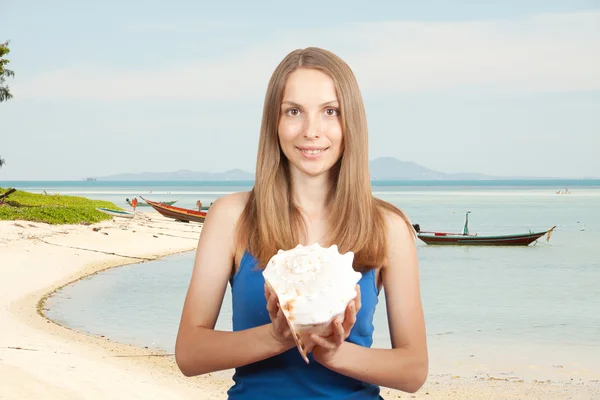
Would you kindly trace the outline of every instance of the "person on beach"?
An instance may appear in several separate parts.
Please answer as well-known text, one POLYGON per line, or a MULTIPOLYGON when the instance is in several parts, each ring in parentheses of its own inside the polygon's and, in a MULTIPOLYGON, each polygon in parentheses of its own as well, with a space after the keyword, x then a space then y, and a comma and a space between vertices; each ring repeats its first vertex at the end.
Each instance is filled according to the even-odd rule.
POLYGON ((138 202, 137 198, 135 197, 134 197, 131 203, 133 211, 135 212, 138 202))
POLYGON ((217 199, 206 218, 198 244, 192 275, 183 307, 175 349, 176 363, 184 375, 193 376, 234 368, 234 384, 228 391, 229 399, 380 399, 380 385, 414 393, 425 383, 428 373, 428 355, 414 231, 407 216, 396 207, 372 196, 368 163, 368 135, 365 109, 359 87, 351 68, 338 56, 324 49, 311 47, 292 51, 277 66, 268 84, 264 105, 259 141, 255 183, 249 192, 234 193, 217 199), (362 273, 357 297, 346 308, 344 323, 333 320, 333 334, 327 337, 311 336, 309 365, 301 358, 275 295, 266 288, 262 271, 271 257, 280 249, 286 250, 316 242, 323 246, 337 245, 340 253, 355 252, 354 268, 362 273), (382 287, 384 289, 392 348, 373 350, 373 317, 382 287), (233 332, 214 330, 228 282, 231 286, 233 332))

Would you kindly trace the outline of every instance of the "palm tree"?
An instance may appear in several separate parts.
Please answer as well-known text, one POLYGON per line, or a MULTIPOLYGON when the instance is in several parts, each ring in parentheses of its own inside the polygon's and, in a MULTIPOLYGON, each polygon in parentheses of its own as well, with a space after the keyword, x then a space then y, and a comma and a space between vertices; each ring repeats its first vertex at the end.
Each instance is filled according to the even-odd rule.
POLYGON ((9 42, 8 41, 4 43, 0 43, 0 102, 7 101, 13 97, 11 93, 8 85, 5 85, 5 79, 10 77, 14 77, 14 72, 4 67, 11 61, 3 57, 11 51, 8 46, 9 42))
POLYGON ((0 157, 0 168, 5 164, 5 160, 0 157))

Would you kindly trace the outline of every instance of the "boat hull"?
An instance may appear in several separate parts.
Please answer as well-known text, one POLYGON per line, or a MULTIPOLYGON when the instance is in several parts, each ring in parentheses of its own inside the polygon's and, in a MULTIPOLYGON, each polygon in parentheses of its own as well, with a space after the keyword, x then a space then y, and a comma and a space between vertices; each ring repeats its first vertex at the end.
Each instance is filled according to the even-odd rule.
POLYGON ((112 216, 114 217, 129 218, 134 218, 135 214, 130 212, 125 211, 115 210, 99 207, 100 208, 96 208, 96 210, 112 216))
MULTIPOLYGON (((169 205, 169 206, 174 204, 179 200, 173 200, 175 201, 171 201, 159 202, 162 204, 169 205)), ((139 202, 136 207, 150 207, 150 204, 143 203, 139 202)), ((131 201, 126 201, 128 205, 132 206, 131 201)))
POLYGON ((160 203, 148 200, 141 197, 141 198, 163 216, 174 219, 179 221, 190 222, 196 222, 203 223, 206 216, 206 212, 197 211, 174 206, 170 206, 160 203))
POLYGON ((448 234, 441 232, 422 232, 417 234, 420 240, 429 245, 460 245, 499 246, 527 246, 549 233, 554 229, 554 227, 546 231, 521 234, 500 235, 492 236, 464 235, 448 234))

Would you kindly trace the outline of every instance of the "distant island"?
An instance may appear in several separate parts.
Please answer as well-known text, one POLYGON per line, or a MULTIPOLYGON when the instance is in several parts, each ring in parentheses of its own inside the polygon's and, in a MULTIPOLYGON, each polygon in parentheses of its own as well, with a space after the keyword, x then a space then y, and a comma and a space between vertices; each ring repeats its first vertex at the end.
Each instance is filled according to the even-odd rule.
POLYGON ((152 172, 130 173, 126 173, 100 177, 96 177, 96 181, 254 181, 254 174, 240 169, 233 169, 228 171, 215 173, 200 171, 181 170, 169 172, 152 172))
POLYGON ((384 180, 388 181, 401 180, 486 180, 499 179, 497 177, 474 173, 446 173, 430 169, 413 162, 404 162, 392 157, 380 157, 370 161, 369 166, 372 180, 384 180))
MULTIPOLYGON (((445 173, 427 168, 413 162, 405 162, 392 157, 380 157, 370 161, 371 179, 380 181, 429 180, 435 181, 448 180, 508 180, 531 179, 556 179, 558 178, 524 177, 500 177, 468 172, 462 173, 445 173)), ((210 172, 183 170, 168 172, 156 172, 124 173, 101 177, 87 178, 88 180, 107 181, 254 181, 254 174, 240 169, 233 169, 223 172, 210 172)))

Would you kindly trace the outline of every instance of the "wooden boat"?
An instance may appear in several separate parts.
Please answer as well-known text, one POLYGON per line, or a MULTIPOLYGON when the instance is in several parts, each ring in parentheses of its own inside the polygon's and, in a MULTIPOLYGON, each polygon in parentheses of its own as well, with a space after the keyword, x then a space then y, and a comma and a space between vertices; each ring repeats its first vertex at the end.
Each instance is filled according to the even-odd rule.
MULTIPOLYGON (((176 203, 179 200, 175 200, 173 201, 169 201, 159 202, 162 204, 168 205, 172 205, 176 203)), ((150 205, 146 203, 139 202, 136 207, 141 207, 139 206, 146 207, 150 207, 150 205)), ((127 198, 126 201, 128 205, 132 206, 131 200, 127 198)))
POLYGON ((131 212, 126 211, 116 210, 100 207, 95 209, 99 211, 112 216, 115 217, 129 218, 133 218, 136 214, 131 212))
POLYGON ((190 222, 190 221, 203 223, 205 219, 207 213, 206 212, 171 206, 148 200, 140 196, 143 200, 151 206, 158 212, 162 215, 166 217, 185 222, 190 222))
POLYGON ((198 209, 198 207, 200 211, 207 212, 212 204, 212 203, 208 206, 206 206, 202 205, 201 201, 199 199, 196 203, 196 209, 198 209))
POLYGON ((486 235, 470 234, 468 228, 468 214, 471 213, 467 211, 465 225, 462 233, 437 232, 433 231, 421 231, 418 224, 413 225, 419 238, 428 245, 471 245, 494 246, 527 246, 547 234, 547 241, 549 241, 552 233, 556 226, 544 231, 532 232, 517 234, 493 235, 486 235))

